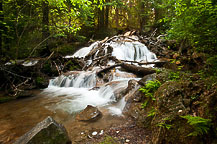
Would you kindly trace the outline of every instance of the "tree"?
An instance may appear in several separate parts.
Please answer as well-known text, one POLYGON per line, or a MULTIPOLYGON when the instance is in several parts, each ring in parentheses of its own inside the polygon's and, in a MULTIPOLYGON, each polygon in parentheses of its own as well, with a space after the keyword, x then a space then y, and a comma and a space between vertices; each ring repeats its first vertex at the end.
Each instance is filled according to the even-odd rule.
POLYGON ((45 55, 46 56, 50 54, 49 43, 50 32, 49 31, 49 2, 47 0, 43 0, 45 1, 42 1, 42 15, 43 13, 42 23, 43 27, 42 25, 42 41, 45 41, 45 43, 43 47, 44 47, 41 52, 41 55, 45 55))
POLYGON ((2 52, 3 47, 2 45, 2 41, 3 27, 4 16, 3 13, 3 4, 2 0, 0 0, 0 57, 3 53, 2 52))

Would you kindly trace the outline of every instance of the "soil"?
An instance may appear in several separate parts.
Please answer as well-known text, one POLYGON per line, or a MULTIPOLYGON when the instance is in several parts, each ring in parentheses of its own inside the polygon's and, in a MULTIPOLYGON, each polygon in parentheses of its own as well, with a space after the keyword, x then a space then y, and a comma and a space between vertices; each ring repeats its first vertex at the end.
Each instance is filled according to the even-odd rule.
POLYGON ((147 144, 151 141, 150 138, 151 131, 148 131, 145 129, 136 125, 135 121, 130 118, 129 119, 126 123, 116 126, 111 127, 105 130, 103 135, 101 136, 97 136, 90 138, 90 137, 83 143, 90 144, 97 144, 95 143, 104 144, 108 144, 106 143, 113 144, 147 144))

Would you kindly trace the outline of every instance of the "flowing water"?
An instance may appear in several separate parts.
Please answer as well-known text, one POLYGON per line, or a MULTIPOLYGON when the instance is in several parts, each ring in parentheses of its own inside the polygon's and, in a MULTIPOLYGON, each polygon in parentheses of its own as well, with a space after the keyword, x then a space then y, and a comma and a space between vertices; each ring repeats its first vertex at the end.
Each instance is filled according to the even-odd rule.
MULTIPOLYGON (((118 70, 118 68, 112 72, 109 82, 105 83, 96 76, 96 72, 100 69, 96 68, 91 71, 73 71, 50 80, 48 88, 42 90, 32 91, 33 97, 18 100, 6 103, 0 105, 1 110, 0 115, 0 143, 10 143, 31 129, 39 122, 49 116, 53 117, 58 122, 63 124, 66 128, 69 134, 70 138, 74 140, 80 137, 83 133, 97 129, 104 129, 113 125, 117 125, 126 121, 122 112, 126 104, 125 97, 117 98, 117 95, 127 88, 129 79, 134 79, 138 80, 135 75, 118 70), (96 122, 91 124, 83 123, 75 120, 75 115, 86 107, 88 105, 97 106, 103 114, 102 118, 96 122)), ((157 56, 148 50, 146 46, 138 42, 127 42, 119 43, 111 42, 106 44, 113 47, 112 55, 121 60, 138 61, 155 61, 157 56)), ((69 57, 77 57, 81 58, 86 56, 91 50, 97 47, 98 41, 89 47, 85 47, 77 52, 72 56, 66 56, 69 57)), ((108 65, 115 64, 111 60, 108 65)))

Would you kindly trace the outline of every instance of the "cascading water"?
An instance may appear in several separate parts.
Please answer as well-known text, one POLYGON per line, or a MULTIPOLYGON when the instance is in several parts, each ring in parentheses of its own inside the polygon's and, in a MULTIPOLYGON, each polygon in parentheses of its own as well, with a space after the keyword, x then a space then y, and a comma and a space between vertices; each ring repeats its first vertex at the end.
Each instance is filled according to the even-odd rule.
MULTIPOLYGON (((48 107, 48 109, 61 109, 70 113, 76 112, 84 109, 87 105, 91 105, 101 107, 105 107, 114 115, 121 115, 123 110, 126 103, 124 97, 118 99, 117 94, 122 92, 128 85, 128 81, 131 79, 136 79, 135 75, 129 73, 123 72, 117 69, 112 70, 109 82, 105 83, 100 83, 98 79, 96 74, 99 69, 95 68, 95 70, 89 71, 73 72, 69 75, 62 75, 50 81, 50 86, 43 92, 51 96, 64 97, 64 99, 56 104, 52 106, 48 107), (100 87, 96 90, 94 88, 96 87, 100 87)), ((113 48, 111 55, 115 57, 120 60, 130 61, 145 62, 151 62, 157 60, 157 58, 155 54, 149 51, 145 45, 137 41, 129 42, 125 41, 121 42, 116 41, 116 42, 111 41, 104 44, 104 54, 107 55, 109 51, 109 46, 113 48)), ((71 56, 66 56, 66 58, 83 58, 89 54, 92 51, 97 48, 100 42, 94 42, 91 46, 87 47, 81 49, 71 56)), ((96 50, 93 59, 97 58, 101 50, 96 50)), ((106 65, 113 65, 116 63, 111 60, 106 65)), ((92 63, 91 57, 88 61, 88 65, 92 63)))
POLYGON ((151 62, 157 59, 155 54, 149 51, 145 45, 139 42, 121 42, 119 43, 115 42, 111 42, 111 44, 110 44, 113 48, 113 50, 112 55, 116 57, 117 59, 121 60, 136 61, 138 62, 142 61, 151 62))
MULTIPOLYGON (((80 59, 85 57, 86 66, 85 71, 72 71, 64 74, 51 80, 48 88, 41 90, 36 90, 35 92, 31 92, 31 95, 36 95, 38 96, 7 103, 1 105, 2 112, 0 114, 0 144, 2 139, 3 141, 13 143, 12 141, 27 132, 39 122, 46 118, 47 116, 51 116, 58 122, 62 123, 66 128, 70 135, 72 140, 76 139, 75 136, 80 138, 82 133, 89 129, 102 128, 108 128, 114 124, 120 123, 124 123, 126 119, 121 117, 115 118, 115 120, 113 115, 121 116, 126 104, 126 101, 137 91, 139 87, 134 88, 128 92, 128 82, 132 79, 139 80, 136 75, 122 71, 119 67, 113 68, 107 73, 103 73, 103 78, 97 76, 98 72, 104 68, 119 63, 114 60, 116 59, 111 59, 96 61, 101 57, 110 57, 112 56, 119 60, 129 61, 146 62, 151 62, 157 60, 156 55, 148 50, 144 44, 138 42, 138 38, 132 37, 129 39, 120 39, 116 36, 115 39, 111 39, 106 42, 97 42, 76 52, 74 55, 65 57, 66 58, 73 58, 75 57, 80 59), (88 123, 77 122, 74 118, 74 114, 86 108, 87 105, 97 106, 104 116, 95 123, 86 124, 88 123)), ((37 59, 33 61, 27 62, 22 61, 24 66, 31 66, 37 63, 37 59)))

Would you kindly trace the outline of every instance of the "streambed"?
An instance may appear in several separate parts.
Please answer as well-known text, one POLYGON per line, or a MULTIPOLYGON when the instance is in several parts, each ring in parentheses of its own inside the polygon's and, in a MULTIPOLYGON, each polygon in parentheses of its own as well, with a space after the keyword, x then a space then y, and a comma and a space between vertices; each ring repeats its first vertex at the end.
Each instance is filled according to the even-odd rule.
MULTIPOLYGON (((0 104, 1 109, 0 118, 0 143, 10 143, 12 142, 35 126, 39 122, 49 116, 53 117, 58 122, 63 124, 66 128, 72 141, 75 142, 87 137, 90 132, 98 131, 102 132, 102 130, 111 127, 111 126, 125 123, 127 119, 123 112, 126 103, 124 94, 122 95, 123 91, 128 87, 129 80, 139 80, 135 74, 122 71, 120 67, 113 68, 106 77, 106 79, 97 77, 97 72, 104 67, 115 65, 116 62, 108 59, 102 63, 94 63, 94 59, 107 55, 111 55, 119 60, 142 62, 152 62, 157 60, 156 55, 148 50, 145 45, 135 40, 135 42, 129 42, 129 39, 122 40, 122 43, 117 39, 100 44, 97 42, 88 47, 81 49, 73 55, 65 58, 74 57, 83 58, 90 57, 86 62, 86 66, 90 67, 84 71, 72 71, 67 74, 63 74, 58 77, 51 79, 48 88, 41 90, 32 91, 32 95, 36 95, 33 97, 13 101, 8 103, 0 104), (75 120, 75 115, 84 109, 88 105, 96 106, 102 112, 103 116, 101 119, 93 123, 86 123, 75 120), (112 46, 112 51, 110 50, 112 46)), ((138 89, 138 86, 133 89, 138 89)))

